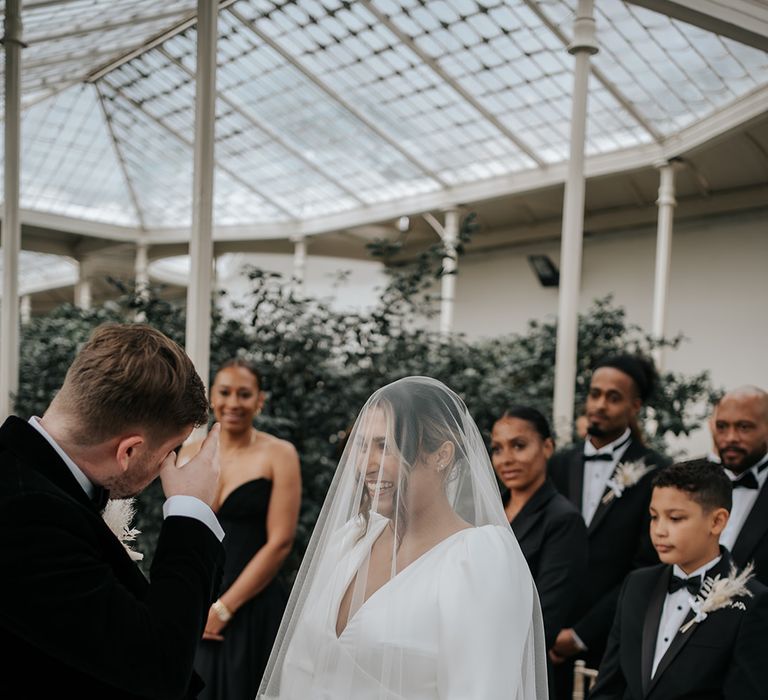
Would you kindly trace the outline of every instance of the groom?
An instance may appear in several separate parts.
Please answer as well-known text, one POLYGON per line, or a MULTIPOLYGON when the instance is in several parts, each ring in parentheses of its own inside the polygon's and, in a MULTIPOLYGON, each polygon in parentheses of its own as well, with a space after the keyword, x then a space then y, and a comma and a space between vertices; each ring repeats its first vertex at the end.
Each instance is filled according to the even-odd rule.
POLYGON ((1 698, 160 699, 194 698, 201 684, 192 671, 194 653, 206 619, 223 557, 222 531, 210 508, 218 480, 218 430, 212 431, 197 457, 178 469, 174 451, 208 415, 204 386, 182 348, 151 327, 136 324, 99 326, 67 372, 64 384, 41 419, 9 417, 0 429, 0 556, 3 572, 0 578, 0 627, 4 646, 0 690, 1 698), (113 498, 127 498, 142 491, 159 473, 165 493, 164 519, 148 583, 100 515, 108 492, 113 498))

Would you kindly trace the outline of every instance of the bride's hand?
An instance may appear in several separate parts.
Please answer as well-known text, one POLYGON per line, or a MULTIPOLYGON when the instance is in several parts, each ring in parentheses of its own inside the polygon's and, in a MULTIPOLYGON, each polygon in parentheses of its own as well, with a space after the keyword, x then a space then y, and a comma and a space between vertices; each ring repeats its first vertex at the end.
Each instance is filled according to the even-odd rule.
POLYGON ((222 631, 227 623, 223 622, 215 610, 211 606, 208 616, 202 639, 204 640, 223 641, 222 631))

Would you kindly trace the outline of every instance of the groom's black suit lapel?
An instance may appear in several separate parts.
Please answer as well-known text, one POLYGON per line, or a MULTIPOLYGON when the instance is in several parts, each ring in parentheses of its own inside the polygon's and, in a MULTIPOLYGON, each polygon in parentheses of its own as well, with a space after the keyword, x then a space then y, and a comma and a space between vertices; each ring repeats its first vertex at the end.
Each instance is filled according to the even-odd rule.
POLYGON ((7 449, 29 468, 34 470, 56 487, 78 503, 91 514, 94 528, 98 533, 111 563, 115 568, 115 572, 122 581, 138 592, 143 592, 149 583, 127 553, 124 547, 103 520, 95 504, 91 501, 70 470, 47 440, 35 428, 25 421, 15 416, 10 416, 0 428, 0 449, 7 449))
MULTIPOLYGON (((700 623, 693 622, 684 632, 680 631, 694 619, 695 615, 694 611, 690 610, 677 632, 669 647, 660 661, 655 674, 647 686, 646 697, 652 691, 676 657, 696 632, 700 623)), ((731 560, 727 551, 721 550, 723 552, 721 560, 716 565, 706 572, 706 577, 713 577, 719 574, 723 576, 727 575, 730 568, 731 560)), ((661 577, 665 582, 665 595, 666 593, 666 584, 671 574, 671 566, 661 577)), ((662 609, 659 608, 656 626, 657 632, 662 609)), ((651 664, 655 650, 655 638, 653 642, 654 647, 651 658, 651 664)), ((644 630, 643 647, 645 652, 645 628, 644 630)), ((646 678, 644 674, 642 682, 646 683, 646 678)), ((654 590, 654 595, 658 590, 658 588, 654 590)), ((662 606, 664 600, 662 596, 662 606)))
MULTIPOLYGON (((589 534, 592 534, 601 524, 609 511, 617 502, 620 498, 613 498, 606 503, 602 499, 611 492, 610 488, 606 487, 597 509, 588 527, 589 534)), ((633 439, 632 438, 621 459, 617 462, 611 475, 611 479, 615 474, 619 464, 626 462, 632 462, 643 458, 647 451, 643 445, 633 439)), ((583 467, 582 469, 582 484, 583 482, 583 467)))

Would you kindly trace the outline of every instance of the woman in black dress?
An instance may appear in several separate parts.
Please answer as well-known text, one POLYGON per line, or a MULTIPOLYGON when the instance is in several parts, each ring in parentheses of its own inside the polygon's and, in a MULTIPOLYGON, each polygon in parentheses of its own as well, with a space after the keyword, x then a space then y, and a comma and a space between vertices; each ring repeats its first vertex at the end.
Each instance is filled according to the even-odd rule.
MULTIPOLYGON (((559 494, 547 478, 546 465, 555 448, 548 423, 538 410, 524 406, 509 408, 495 423, 491 435, 491 458, 496 473, 503 486, 505 511, 533 576, 541 601, 547 649, 551 649, 560 630, 571 625, 578 617, 582 582, 586 579, 588 542, 586 526, 580 513, 566 498, 559 494)), ((557 697, 554 687, 550 689, 550 697, 557 697)), ((557 675, 571 672, 564 668, 557 675)))
MULTIPOLYGON (((231 360, 217 372, 211 391, 211 404, 217 420, 221 424, 219 492, 213 507, 226 535, 223 542, 226 555, 223 578, 218 598, 211 608, 194 667, 206 683, 199 700, 254 700, 278 630, 288 595, 278 573, 292 546, 300 505, 301 481, 298 456, 292 444, 252 428, 253 419, 261 410, 264 400, 259 373, 252 364, 243 360, 231 360)), ((199 443, 182 450, 182 459, 196 453, 199 443)))

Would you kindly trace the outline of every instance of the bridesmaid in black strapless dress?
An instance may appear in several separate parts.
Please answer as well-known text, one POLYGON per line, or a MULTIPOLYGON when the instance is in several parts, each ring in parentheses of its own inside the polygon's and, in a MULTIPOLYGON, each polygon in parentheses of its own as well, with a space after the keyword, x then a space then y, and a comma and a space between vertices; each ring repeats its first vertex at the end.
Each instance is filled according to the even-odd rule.
MULTIPOLYGON (((218 598, 211 608, 195 662, 195 669, 207 685, 199 695, 200 700, 254 700, 276 636, 287 600, 287 590, 279 574, 280 567, 290 551, 298 516, 301 487, 298 457, 292 445, 253 428, 252 423, 264 400, 257 371, 249 362, 238 360, 225 364, 218 372, 211 390, 211 404, 222 428, 220 446, 221 470, 219 493, 214 509, 224 530, 225 566, 218 598)), ((193 455, 197 446, 192 445, 184 451, 193 455)))
MULTIPOLYGON (((199 698, 233 699, 242 698, 254 699, 278 630, 287 599, 286 588, 278 575, 259 593, 238 609, 226 628, 223 641, 202 640, 194 667, 207 684, 199 698)), ((272 484, 267 478, 258 478, 245 483, 232 492, 218 510, 217 516, 226 534, 224 541, 226 557, 220 594, 227 590, 266 541, 266 518, 272 484)))

